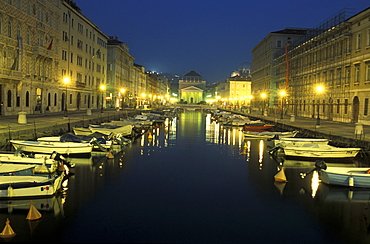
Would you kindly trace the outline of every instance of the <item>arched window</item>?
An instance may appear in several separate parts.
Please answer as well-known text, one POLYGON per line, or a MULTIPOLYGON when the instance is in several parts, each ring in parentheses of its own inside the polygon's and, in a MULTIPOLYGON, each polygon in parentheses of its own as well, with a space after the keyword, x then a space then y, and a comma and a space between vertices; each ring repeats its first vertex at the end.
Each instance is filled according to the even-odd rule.
POLYGON ((30 103, 30 100, 29 91, 26 91, 26 100, 25 101, 26 107, 29 107, 30 103))
POLYGON ((8 89, 7 96, 7 107, 11 107, 12 105, 12 92, 9 90, 8 89))
POLYGON ((52 94, 48 93, 47 98, 47 106, 51 106, 51 95, 52 94))

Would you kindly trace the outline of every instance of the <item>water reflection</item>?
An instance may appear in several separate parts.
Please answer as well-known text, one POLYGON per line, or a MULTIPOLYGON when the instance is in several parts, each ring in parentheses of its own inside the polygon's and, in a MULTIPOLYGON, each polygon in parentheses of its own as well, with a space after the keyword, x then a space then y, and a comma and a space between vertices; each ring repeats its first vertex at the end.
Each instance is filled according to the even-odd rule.
POLYGON ((103 155, 95 155, 89 159, 73 159, 76 166, 73 170, 73 174, 63 186, 64 194, 60 200, 63 208, 57 216, 63 216, 64 230, 57 229, 61 225, 53 214, 48 215, 49 211, 45 211, 45 217, 33 231, 32 235, 25 219, 25 210, 19 215, 19 219, 12 219, 19 212, 5 205, 0 219, 4 224, 7 217, 12 217, 11 224, 20 234, 18 238, 29 238, 24 240, 46 240, 40 232, 47 232, 56 239, 62 242, 187 243, 242 243, 255 242, 259 243, 276 242, 298 243, 306 241, 308 243, 365 243, 369 241, 370 218, 369 191, 344 188, 335 188, 322 184, 316 174, 312 174, 302 179, 299 173, 310 171, 314 166, 314 162, 277 159, 268 154, 268 140, 245 139, 239 128, 225 127, 211 121, 206 113, 185 111, 177 118, 151 130, 129 146, 122 149, 116 148, 113 160, 103 155), (288 181, 280 184, 274 181, 274 175, 283 167, 288 181))

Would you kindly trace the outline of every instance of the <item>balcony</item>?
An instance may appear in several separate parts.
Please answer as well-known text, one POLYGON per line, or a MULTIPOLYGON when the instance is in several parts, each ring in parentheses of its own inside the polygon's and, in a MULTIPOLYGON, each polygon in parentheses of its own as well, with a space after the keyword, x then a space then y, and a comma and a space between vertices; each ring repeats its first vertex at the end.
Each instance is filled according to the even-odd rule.
POLYGON ((8 69, 0 68, 0 78, 14 80, 22 80, 22 72, 16 70, 12 70, 8 69))
POLYGON ((40 56, 49 58, 53 58, 53 52, 51 50, 47 50, 47 48, 39 46, 33 46, 32 49, 33 54, 36 56, 40 56))

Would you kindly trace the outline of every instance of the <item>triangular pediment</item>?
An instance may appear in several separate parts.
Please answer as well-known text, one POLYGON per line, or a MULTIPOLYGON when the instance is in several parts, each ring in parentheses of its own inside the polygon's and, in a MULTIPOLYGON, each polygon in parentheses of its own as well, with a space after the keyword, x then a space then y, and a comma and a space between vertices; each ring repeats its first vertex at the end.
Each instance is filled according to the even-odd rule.
POLYGON ((183 88, 182 87, 181 92, 203 92, 203 89, 201 89, 195 86, 189 86, 187 87, 183 88))

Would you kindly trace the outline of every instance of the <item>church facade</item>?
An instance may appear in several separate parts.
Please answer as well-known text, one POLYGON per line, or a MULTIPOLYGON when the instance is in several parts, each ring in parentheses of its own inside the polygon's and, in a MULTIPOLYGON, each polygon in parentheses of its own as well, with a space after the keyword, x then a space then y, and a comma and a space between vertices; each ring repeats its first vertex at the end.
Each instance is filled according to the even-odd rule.
POLYGON ((202 101, 205 101, 206 81, 203 80, 203 77, 196 72, 194 71, 190 71, 190 72, 184 75, 179 81, 179 94, 180 102, 189 104, 198 103, 202 101))

